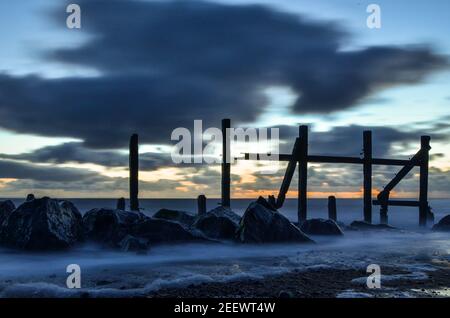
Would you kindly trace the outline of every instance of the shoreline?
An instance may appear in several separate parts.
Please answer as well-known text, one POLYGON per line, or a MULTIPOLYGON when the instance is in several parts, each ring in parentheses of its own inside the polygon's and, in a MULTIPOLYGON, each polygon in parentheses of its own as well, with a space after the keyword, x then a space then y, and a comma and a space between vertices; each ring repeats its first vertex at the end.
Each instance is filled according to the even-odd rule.
POLYGON ((180 288, 164 288, 148 294, 148 298, 390 298, 394 297, 401 298, 437 298, 450 296, 450 268, 448 265, 427 273, 427 279, 408 278, 411 273, 400 269, 391 267, 382 269, 385 276, 398 275, 398 279, 390 279, 383 282, 383 273, 381 279, 382 284, 380 289, 370 289, 364 284, 351 281, 369 276, 364 270, 350 269, 312 269, 305 271, 294 270, 293 272, 269 276, 262 279, 250 279, 228 282, 214 282, 202 283, 180 288))

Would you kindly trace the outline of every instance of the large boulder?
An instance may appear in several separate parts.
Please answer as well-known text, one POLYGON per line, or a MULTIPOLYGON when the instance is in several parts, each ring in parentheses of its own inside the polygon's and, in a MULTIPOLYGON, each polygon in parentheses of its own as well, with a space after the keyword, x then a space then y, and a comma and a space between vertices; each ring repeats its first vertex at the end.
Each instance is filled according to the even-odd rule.
POLYGON ((193 224, 195 220, 195 216, 187 212, 175 210, 165 209, 161 209, 153 215, 153 218, 166 220, 178 222, 184 226, 189 227, 193 224))
POLYGON ((192 230, 177 222, 163 219, 147 218, 146 219, 133 225, 131 232, 133 236, 147 239, 151 243, 185 242, 202 240, 206 238, 198 231, 192 230))
POLYGON ((51 250, 68 248, 78 242, 82 237, 82 216, 75 206, 70 201, 56 200, 45 197, 25 202, 9 214, 9 216, 3 222, 2 230, 0 234, 0 243, 10 247, 32 250, 51 250))
POLYGON ((354 221, 350 224, 350 228, 353 230, 364 231, 368 231, 387 230, 397 230, 397 228, 391 226, 386 224, 373 224, 363 221, 354 221))
POLYGON ((1 231, 2 225, 4 221, 8 218, 11 213, 15 208, 15 207, 14 203, 10 200, 5 200, 7 201, 0 201, 0 233, 1 231))
POLYGON ((239 240, 244 243, 266 243, 289 242, 314 242, 298 228, 294 225, 285 217, 271 207, 271 205, 262 198, 257 201, 251 203, 245 212, 241 220, 238 235, 239 240))
POLYGON ((83 229, 85 237, 90 240, 97 242, 110 247, 121 247, 119 243, 128 235, 131 234, 132 226, 148 217, 139 212, 101 208, 97 208, 86 212, 83 218, 83 229))
POLYGON ((149 242, 147 239, 139 238, 135 237, 131 235, 126 235, 118 244, 118 245, 122 251, 129 252, 136 252, 140 254, 145 254, 149 247, 149 242))
POLYGON ((232 211, 230 208, 220 206, 204 214, 197 217, 193 225, 194 228, 199 230, 203 232, 208 238, 222 240, 220 239, 228 240, 232 240, 236 238, 236 233, 239 228, 239 224, 241 217, 232 211))
POLYGON ((303 222, 300 227, 300 230, 309 235, 334 235, 338 236, 343 234, 342 230, 336 222, 332 220, 318 219, 311 219, 303 222))
POLYGON ((433 226, 432 230, 435 231, 442 231, 449 232, 450 230, 450 215, 446 215, 448 216, 443 217, 438 223, 433 226))

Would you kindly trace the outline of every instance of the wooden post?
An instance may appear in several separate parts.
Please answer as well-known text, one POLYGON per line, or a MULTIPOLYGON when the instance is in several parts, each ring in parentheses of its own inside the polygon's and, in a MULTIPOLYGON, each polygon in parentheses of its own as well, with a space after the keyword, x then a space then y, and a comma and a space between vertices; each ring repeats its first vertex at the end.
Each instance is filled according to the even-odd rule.
POLYGON ((329 196, 328 199, 328 218, 336 222, 337 220, 337 214, 336 201, 336 197, 334 196, 329 196))
POLYGON ((231 127, 231 123, 230 119, 222 119, 222 135, 223 139, 222 156, 222 182, 221 186, 222 206, 226 207, 230 207, 230 180, 231 182, 230 173, 230 151, 229 128, 231 127))
POLYGON ((307 178, 308 156, 308 127, 303 125, 299 127, 299 137, 300 141, 299 148, 299 171, 298 194, 298 223, 300 224, 307 220, 307 178))
POLYGON ((380 224, 388 224, 388 213, 389 199, 390 193, 388 192, 382 191, 378 197, 378 198, 380 202, 380 224))
POLYGON ((295 170, 298 161, 300 140, 301 139, 297 138, 294 144, 292 155, 287 167, 285 174, 276 202, 276 208, 278 209, 282 207, 284 203, 286 195, 289 189, 295 170))
POLYGON ((421 136, 421 147, 422 155, 420 163, 420 181, 419 204, 419 222, 420 226, 427 226, 428 204, 428 179, 429 161, 430 141, 430 136, 421 136))
POLYGON ((129 183, 130 199, 130 209, 133 211, 139 211, 138 192, 138 182, 139 164, 138 141, 138 134, 133 134, 130 139, 129 152, 129 179, 130 185, 129 183))
POLYGON ((364 155, 363 160, 363 190, 364 212, 364 221, 368 223, 372 223, 372 131, 364 131, 363 136, 363 151, 364 155))
POLYGON ((202 215, 206 213, 206 196, 204 195, 199 195, 197 200, 198 204, 198 215, 202 215))
POLYGON ((125 210, 125 198, 121 197, 123 198, 119 198, 117 201, 116 208, 118 210, 125 210))

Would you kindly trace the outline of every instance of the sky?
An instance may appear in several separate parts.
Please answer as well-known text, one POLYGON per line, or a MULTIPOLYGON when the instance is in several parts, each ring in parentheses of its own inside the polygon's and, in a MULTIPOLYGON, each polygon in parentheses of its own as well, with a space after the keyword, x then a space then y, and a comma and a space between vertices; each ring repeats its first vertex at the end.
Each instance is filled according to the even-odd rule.
MULTIPOLYGON (((81 29, 68 29, 66 23, 68 2, 52 0, 16 1, 2 0, 0 7, 0 197, 22 197, 31 192, 39 196, 91 198, 128 196, 128 139, 133 132, 140 135, 140 197, 145 198, 192 198, 203 192, 209 197, 220 197, 220 166, 212 164, 175 164, 170 156, 176 142, 171 140, 171 132, 180 126, 193 130, 194 120, 203 120, 203 128, 220 127, 221 118, 230 118, 234 127, 280 128, 281 153, 290 153, 300 124, 308 124, 310 129, 310 153, 360 156, 363 130, 373 130, 375 155, 388 158, 409 158, 418 150, 421 135, 431 135, 430 197, 450 199, 450 40, 448 36, 450 3, 445 0, 380 0, 376 1, 330 0, 212 0, 208 1, 94 0, 76 1, 81 9, 81 29), (381 7, 381 29, 367 28, 367 6, 373 2, 381 7)), ((310 197, 356 198, 361 196, 362 170, 356 166, 311 164, 308 169, 310 197)), ((247 198, 278 193, 286 164, 280 164, 277 174, 269 175, 263 173, 270 163, 239 161, 232 165, 232 198, 247 198)), ((393 193, 393 197, 417 197, 418 171, 414 170, 393 193)), ((398 168, 375 166, 373 177, 376 192, 394 176, 398 168)), ((236 150, 255 150, 254 145, 236 144, 236 150)), ((220 157, 220 145, 215 143, 211 151, 212 156, 220 157)), ((296 198, 296 181, 288 194, 296 198)))

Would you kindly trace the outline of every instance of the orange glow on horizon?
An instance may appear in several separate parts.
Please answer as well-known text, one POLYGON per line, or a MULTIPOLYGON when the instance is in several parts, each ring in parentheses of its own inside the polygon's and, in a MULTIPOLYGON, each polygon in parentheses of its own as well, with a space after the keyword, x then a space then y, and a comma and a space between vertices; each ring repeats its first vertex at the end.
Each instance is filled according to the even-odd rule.
MULTIPOLYGON (((308 191, 307 194, 308 198, 319 198, 317 199, 327 198, 330 196, 335 196, 342 199, 360 199, 363 197, 363 193, 362 189, 359 191, 344 191, 340 192, 314 191, 308 191)), ((262 190, 258 191, 250 190, 239 190, 234 192, 233 190, 232 197, 236 199, 242 199, 255 198, 260 196, 267 197, 270 195, 277 195, 279 191, 275 190, 262 190)), ((391 198, 409 198, 414 197, 418 194, 409 192, 399 192, 391 191, 391 198)), ((298 195, 297 190, 289 190, 286 196, 287 199, 297 199, 298 195)), ((372 196, 374 199, 378 195, 379 191, 374 189, 372 192, 372 196)))

